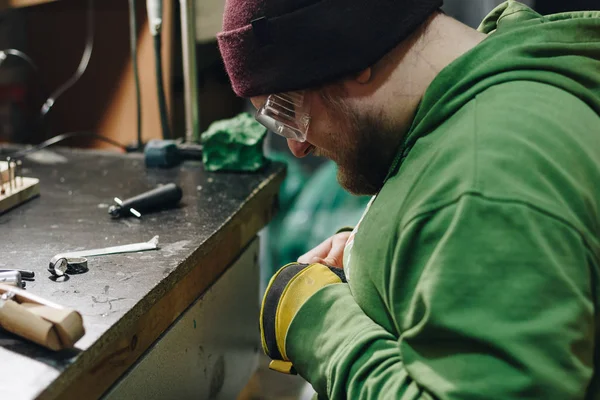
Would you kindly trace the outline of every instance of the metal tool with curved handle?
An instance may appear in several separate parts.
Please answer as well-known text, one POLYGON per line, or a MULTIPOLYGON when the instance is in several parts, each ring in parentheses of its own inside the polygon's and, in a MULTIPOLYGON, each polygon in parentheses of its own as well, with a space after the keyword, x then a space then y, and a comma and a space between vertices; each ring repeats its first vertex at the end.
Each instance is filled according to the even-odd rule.
POLYGON ((59 253, 52 258, 48 269, 54 276, 61 276, 72 273, 82 273, 78 268, 87 269, 87 261, 84 257, 137 252, 158 249, 158 242, 159 236, 155 236, 151 240, 147 242, 96 249, 59 253))

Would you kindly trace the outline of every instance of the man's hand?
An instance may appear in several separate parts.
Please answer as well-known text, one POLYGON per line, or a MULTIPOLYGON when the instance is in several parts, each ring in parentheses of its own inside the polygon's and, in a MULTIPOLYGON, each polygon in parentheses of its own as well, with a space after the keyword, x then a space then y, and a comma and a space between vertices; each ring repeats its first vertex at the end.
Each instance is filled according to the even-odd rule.
POLYGON ((338 233, 327 239, 310 251, 298 258, 298 263, 306 264, 315 263, 319 263, 338 268, 343 268, 343 254, 346 243, 351 233, 348 231, 338 233))

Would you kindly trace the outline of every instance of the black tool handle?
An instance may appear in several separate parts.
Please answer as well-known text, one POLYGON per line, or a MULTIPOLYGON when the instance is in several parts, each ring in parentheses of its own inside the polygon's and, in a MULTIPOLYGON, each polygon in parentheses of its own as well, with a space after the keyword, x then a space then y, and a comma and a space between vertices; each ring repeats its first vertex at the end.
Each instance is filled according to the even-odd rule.
POLYGON ((122 212, 124 214, 128 213, 131 208, 136 210, 143 214, 149 211, 173 207, 178 204, 182 197, 182 191, 180 187, 174 183, 169 183, 128 199, 124 200, 121 206, 122 212))
POLYGON ((16 271, 20 273, 22 278, 25 279, 33 279, 35 276, 35 272, 30 270, 16 269, 0 269, 0 273, 5 272, 16 271))

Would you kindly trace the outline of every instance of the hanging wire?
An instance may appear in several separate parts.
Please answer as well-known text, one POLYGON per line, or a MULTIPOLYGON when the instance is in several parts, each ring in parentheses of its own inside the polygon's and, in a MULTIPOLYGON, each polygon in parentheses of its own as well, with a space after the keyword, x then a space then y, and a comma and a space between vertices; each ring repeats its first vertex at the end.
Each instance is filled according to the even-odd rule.
POLYGON ((88 0, 87 19, 87 34, 86 45, 79 65, 75 73, 62 85, 55 90, 44 103, 41 109, 40 114, 41 119, 43 120, 50 110, 51 110, 57 99, 78 82, 87 69, 90 61, 94 45, 94 36, 95 32, 94 17, 94 0, 88 0))
POLYGON ((24 156, 44 149, 63 141, 74 137, 87 136, 100 140, 127 151, 127 147, 124 145, 110 138, 88 131, 76 131, 62 134, 55 136, 36 145, 8 154, 8 156, 14 159, 18 159, 24 156))
POLYGON ((7 58, 6 55, 11 55, 19 58, 27 62, 36 73, 39 73, 39 69, 38 67, 32 59, 32 58, 23 52, 19 50, 10 48, 12 49, 5 49, 0 51, 0 62, 4 61, 7 58))
MULTIPOLYGON (((94 0, 88 0, 87 17, 87 32, 86 45, 80 62, 75 74, 49 96, 42 107, 40 114, 41 122, 51 109, 58 98, 74 85, 75 85, 85 72, 89 64, 93 50, 95 30, 94 19, 94 0)), ((36 145, 9 154, 9 157, 16 159, 41 150, 71 138, 85 136, 91 137, 110 144, 126 151, 130 150, 128 147, 108 137, 89 131, 75 131, 54 136, 36 145)), ((141 100, 139 84, 139 76, 136 57, 137 53, 137 39, 132 39, 132 49, 136 79, 136 92, 138 100, 138 148, 140 147, 141 139, 141 100)), ((32 69, 39 73, 39 68, 32 58, 20 50, 14 49, 5 49, 0 51, 0 65, 7 57, 7 55, 15 56, 25 61, 30 65, 32 69)), ((132 36, 137 35, 137 21, 133 12, 133 20, 132 24, 133 30, 132 36)), ((130 3, 135 3, 135 0, 130 0, 130 3)))

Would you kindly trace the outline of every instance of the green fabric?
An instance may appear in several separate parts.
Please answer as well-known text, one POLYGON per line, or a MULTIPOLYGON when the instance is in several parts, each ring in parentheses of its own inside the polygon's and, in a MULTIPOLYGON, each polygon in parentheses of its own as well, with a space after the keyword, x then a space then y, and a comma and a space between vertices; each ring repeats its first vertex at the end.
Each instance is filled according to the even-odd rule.
POLYGON ((594 372, 600 360, 596 344, 600 251, 600 12, 585 12, 542 17, 514 1, 500 6, 482 26, 490 35, 481 44, 442 71, 427 90, 410 132, 385 184, 358 227, 346 273, 350 284, 323 288, 307 301, 292 322, 287 338, 287 353, 299 373, 306 378, 323 398, 376 399, 549 399, 600 398, 600 377, 594 372))
POLYGON ((208 130, 201 135, 201 139, 203 146, 203 163, 207 171, 255 171, 263 167, 267 161, 263 153, 263 145, 266 129, 261 125, 248 113, 243 113, 233 118, 214 122, 209 126, 208 130))

